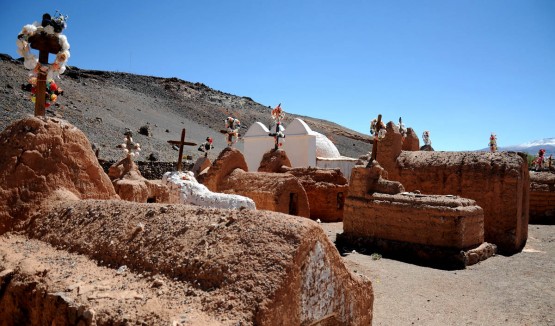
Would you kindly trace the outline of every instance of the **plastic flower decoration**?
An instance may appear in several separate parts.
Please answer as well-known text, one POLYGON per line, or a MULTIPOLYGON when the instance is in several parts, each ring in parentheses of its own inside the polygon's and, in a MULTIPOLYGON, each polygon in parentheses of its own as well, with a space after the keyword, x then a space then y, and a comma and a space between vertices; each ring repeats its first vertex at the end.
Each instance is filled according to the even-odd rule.
POLYGON ((387 134, 386 128, 383 122, 380 123, 381 127, 378 132, 378 129, 377 131, 378 126, 377 123, 377 119, 373 119, 371 122, 370 129, 370 133, 372 136, 373 134, 376 139, 381 140, 385 138, 386 132, 387 134))
POLYGON ((240 125, 240 120, 236 119, 232 117, 228 117, 225 119, 226 137, 225 135, 228 145, 228 146, 232 146, 237 140, 239 136, 239 132, 241 124, 240 125), (235 137, 235 140, 232 138, 235 137))
POLYGON ((122 148, 125 155, 131 158, 138 157, 139 155, 140 150, 141 152, 140 144, 138 143, 133 142, 132 135, 131 131, 127 131, 125 134, 126 136, 124 139, 124 143, 120 144, 118 147, 122 148))
MULTIPOLYGON (((46 82, 46 87, 44 95, 45 99, 45 107, 49 107, 57 101, 58 95, 63 95, 63 90, 59 88, 57 84, 51 79, 46 82)), ((36 102, 37 82, 37 77, 31 77, 28 84, 21 85, 22 90, 31 91, 31 100, 34 104, 36 102)))
POLYGON ((490 136, 489 146, 490 150, 490 152, 496 152, 497 150, 497 139, 496 134, 492 132, 490 136))
POLYGON ((284 128, 281 124, 282 119, 285 117, 285 113, 283 111, 281 107, 281 103, 280 102, 271 112, 271 116, 275 123, 275 131, 269 133, 269 136, 274 137, 274 141, 275 147, 274 147, 276 150, 283 145, 283 141, 285 137, 284 133, 283 132, 284 128))
POLYGON ((398 125, 399 131, 401 134, 403 138, 403 141, 405 138, 407 133, 407 129, 403 123, 402 120, 401 116, 399 119, 399 123, 398 125))
POLYGON ((48 14, 44 14, 41 25, 37 22, 25 25, 19 34, 16 43, 17 47, 17 51, 24 59, 24 65, 28 70, 33 70, 33 74, 37 74, 39 69, 47 73, 47 79, 60 78, 58 77, 66 71, 66 63, 70 56, 70 46, 65 35, 61 34, 62 30, 67 26, 66 22, 68 18, 57 11, 53 18, 48 14), (38 34, 45 34, 54 36, 58 38, 58 42, 60 46, 60 50, 56 55, 54 63, 50 65, 44 65, 40 64, 37 57, 30 51, 31 47, 29 41, 31 37, 38 34))
POLYGON ((431 146, 432 143, 429 137, 429 131, 424 131, 422 135, 422 140, 423 138, 424 145, 429 146, 431 146))

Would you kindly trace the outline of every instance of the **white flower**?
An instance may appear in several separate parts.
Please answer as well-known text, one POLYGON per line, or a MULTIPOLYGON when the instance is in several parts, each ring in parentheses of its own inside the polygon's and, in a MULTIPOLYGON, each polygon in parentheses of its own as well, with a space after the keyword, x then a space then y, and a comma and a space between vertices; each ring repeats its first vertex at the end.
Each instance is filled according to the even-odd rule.
POLYGON ((48 34, 53 34, 55 33, 54 30, 53 26, 49 25, 45 27, 44 26, 43 31, 46 32, 48 34))
POLYGON ((37 58, 33 56, 28 56, 30 57, 25 57, 25 59, 24 64, 25 68, 30 69, 30 70, 35 68, 38 63, 38 59, 37 58))

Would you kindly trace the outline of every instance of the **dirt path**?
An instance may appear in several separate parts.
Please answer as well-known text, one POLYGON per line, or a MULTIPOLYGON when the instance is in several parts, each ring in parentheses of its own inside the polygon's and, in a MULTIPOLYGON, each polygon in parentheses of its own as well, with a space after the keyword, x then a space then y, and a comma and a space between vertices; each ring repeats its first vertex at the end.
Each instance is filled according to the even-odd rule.
MULTIPOLYGON (((528 241, 524 251, 510 257, 496 256, 464 270, 447 271, 418 266, 384 258, 373 260, 370 254, 351 253, 344 257, 345 264, 351 270, 368 277, 372 281, 375 295, 373 325, 555 325, 555 225, 530 225, 528 241)), ((335 241, 335 234, 342 232, 342 223, 330 223, 321 225, 331 239, 335 241)))

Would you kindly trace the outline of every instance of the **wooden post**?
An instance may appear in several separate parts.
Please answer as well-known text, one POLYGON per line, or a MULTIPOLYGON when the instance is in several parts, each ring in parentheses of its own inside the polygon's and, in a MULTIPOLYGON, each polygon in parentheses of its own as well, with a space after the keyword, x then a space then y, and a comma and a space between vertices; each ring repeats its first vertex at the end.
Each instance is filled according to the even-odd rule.
POLYGON ((182 129, 181 138, 179 141, 171 140, 168 141, 170 144, 179 146, 179 154, 177 166, 177 171, 182 171, 182 166, 183 146, 185 145, 192 146, 196 146, 196 143, 189 142, 185 142, 186 129, 182 129))
POLYGON ((371 162, 372 162, 377 159, 378 141, 378 134, 381 128, 381 123, 382 115, 380 114, 379 113, 378 118, 376 125, 376 129, 373 141, 372 152, 371 158, 371 162))
MULTIPOLYGON (((57 54, 61 49, 58 36, 48 34, 43 32, 43 33, 33 35, 29 39, 30 47, 39 51, 39 65, 48 65, 48 58, 50 53, 57 54)), ((47 73, 41 69, 39 69, 37 80, 35 110, 35 116, 45 116, 45 105, 46 83, 47 73)))

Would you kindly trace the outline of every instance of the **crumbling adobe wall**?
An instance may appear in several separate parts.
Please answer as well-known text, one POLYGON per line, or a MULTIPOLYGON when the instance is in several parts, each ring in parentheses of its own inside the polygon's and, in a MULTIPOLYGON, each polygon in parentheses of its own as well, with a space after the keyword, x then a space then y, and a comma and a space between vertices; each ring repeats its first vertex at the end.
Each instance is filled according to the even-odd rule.
POLYGON ((401 182, 407 191, 414 191, 418 190, 425 194, 456 195, 475 200, 484 211, 485 240, 497 245, 501 253, 512 254, 520 251, 525 245, 527 237, 529 210, 529 175, 526 160, 518 154, 513 152, 438 152, 416 151, 401 151, 401 136, 396 126, 390 122, 387 126, 386 136, 378 145, 377 161, 387 170, 389 179, 401 182))
POLYGON ((65 189, 81 199, 113 199, 118 197, 110 180, 100 166, 88 140, 82 132, 64 120, 47 118, 41 119, 34 117, 28 117, 10 124, 0 135, 0 234, 12 229, 20 228, 22 223, 28 219, 41 202, 57 190, 65 189))
POLYGON ((415 131, 411 128, 407 128, 407 133, 405 138, 402 144, 402 150, 405 151, 418 151, 420 147, 419 143, 419 139, 415 131))
POLYGON ((229 194, 235 194, 251 198, 255 203, 257 209, 267 210, 304 217, 310 217, 310 209, 307 194, 305 190, 297 178, 292 175, 283 173, 267 173, 263 172, 251 173, 245 172, 240 169, 236 169, 221 182, 218 186, 218 191, 229 194))
POLYGON ((348 197, 349 187, 348 182, 339 169, 325 169, 309 167, 307 168, 292 168, 282 167, 280 172, 288 173, 293 175, 298 178, 307 195, 310 208, 310 218, 315 219, 319 219, 325 222, 333 222, 342 221, 344 212, 344 200, 348 197))
POLYGON ((227 324, 286 325, 309 325, 332 316, 336 325, 371 325, 373 296, 370 282, 351 274, 345 267, 337 251, 317 223, 306 219, 292 217, 273 212, 244 210, 238 211, 211 209, 186 205, 141 204, 120 201, 87 201, 62 202, 43 209, 41 219, 35 219, 26 231, 28 236, 49 243, 58 248, 86 256, 108 266, 125 266, 135 273, 158 274, 197 287, 203 311, 214 316, 225 314, 227 324))
POLYGON ((205 185, 211 192, 218 192, 218 185, 221 184, 222 180, 230 174, 236 169, 240 169, 247 172, 248 170, 247 164, 242 154, 238 149, 230 147, 226 147, 219 155, 207 172, 199 175, 197 179, 201 183, 205 185))
POLYGON ((280 149, 272 149, 264 154, 259 165, 258 172, 280 172, 282 166, 291 167, 291 163, 285 151, 280 149))
POLYGON ((549 224, 555 224, 555 174, 550 172, 530 172, 530 223, 549 224))

